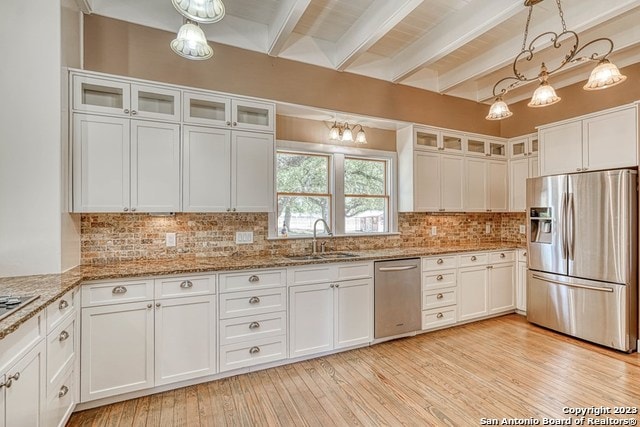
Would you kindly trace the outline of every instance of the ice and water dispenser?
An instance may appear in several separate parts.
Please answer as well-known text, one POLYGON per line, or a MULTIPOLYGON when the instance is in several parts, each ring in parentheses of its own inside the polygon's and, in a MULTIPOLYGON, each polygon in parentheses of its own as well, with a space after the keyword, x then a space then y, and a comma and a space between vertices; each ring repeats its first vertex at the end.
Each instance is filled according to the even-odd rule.
POLYGON ((530 241, 537 243, 552 243, 553 223, 551 207, 532 207, 530 210, 530 241))

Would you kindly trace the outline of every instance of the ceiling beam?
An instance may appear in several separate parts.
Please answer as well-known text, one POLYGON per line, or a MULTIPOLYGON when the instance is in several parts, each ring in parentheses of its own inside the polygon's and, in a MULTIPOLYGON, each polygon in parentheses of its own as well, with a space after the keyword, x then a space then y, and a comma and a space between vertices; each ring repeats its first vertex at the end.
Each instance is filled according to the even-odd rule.
POLYGON ((356 60, 358 56, 365 52, 385 35, 425 0, 375 0, 373 4, 360 16, 350 28, 336 43, 336 50, 334 64, 336 69, 341 71, 345 70, 348 66, 356 60))
POLYGON ((267 53, 271 56, 278 56, 298 22, 309 5, 312 0, 288 0, 282 1, 273 21, 269 26, 268 34, 267 53))
POLYGON ((420 69, 433 63, 458 49, 467 43, 493 28, 498 26, 518 13, 524 11, 521 2, 510 0, 477 0, 470 3, 458 12, 453 14, 395 56, 393 63, 397 64, 392 72, 392 81, 397 83, 403 80, 420 69))
POLYGON ((77 5, 81 12, 82 12, 86 14, 91 14, 93 10, 91 3, 91 0, 75 0, 77 5))
MULTIPOLYGON (((511 64, 516 55, 520 52, 522 43, 522 35, 519 34, 511 39, 494 47, 478 57, 442 75, 439 79, 439 92, 444 93, 461 84, 470 80, 475 80, 482 76, 496 71, 511 64)), ((640 6, 640 0, 620 0, 616 2, 603 2, 599 0, 585 0, 575 3, 572 7, 565 7, 564 14, 569 29, 579 33, 586 31, 610 19, 640 6)), ((558 16, 554 14, 546 20, 538 23, 529 29, 529 40, 541 33, 553 29, 558 30, 558 16)), ((550 46, 551 42, 547 42, 538 47, 538 51, 550 46)))

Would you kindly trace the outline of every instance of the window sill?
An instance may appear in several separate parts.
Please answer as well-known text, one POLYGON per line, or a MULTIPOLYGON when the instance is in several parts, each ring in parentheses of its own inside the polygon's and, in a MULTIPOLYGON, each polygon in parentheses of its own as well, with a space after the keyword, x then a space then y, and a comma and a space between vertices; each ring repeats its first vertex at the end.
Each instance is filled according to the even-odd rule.
MULTIPOLYGON (((346 234, 335 234, 332 236, 328 236, 325 234, 318 235, 317 239, 347 238, 354 237, 378 237, 393 236, 400 235, 400 232, 387 232, 385 233, 368 233, 346 234)), ((266 240, 269 241, 296 240, 304 240, 302 239, 310 240, 314 238, 311 236, 268 236, 266 240)))

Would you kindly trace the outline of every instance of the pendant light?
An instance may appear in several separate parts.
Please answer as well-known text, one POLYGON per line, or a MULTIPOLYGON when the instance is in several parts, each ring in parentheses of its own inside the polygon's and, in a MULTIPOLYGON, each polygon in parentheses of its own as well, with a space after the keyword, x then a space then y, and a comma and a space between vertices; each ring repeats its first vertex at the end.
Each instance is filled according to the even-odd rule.
POLYGON ((188 20, 179 30, 176 38, 170 44, 171 49, 177 54, 188 59, 197 60, 205 60, 211 58, 213 55, 213 50, 208 44, 204 33, 197 23, 188 20))
POLYGON ((542 63, 541 70, 539 75, 540 85, 534 92, 530 101, 527 105, 530 107, 542 107, 554 104, 562 100, 557 95, 553 87, 547 82, 548 74, 547 69, 544 63, 542 63))
POLYGON ((205 24, 211 24, 219 21, 224 17, 225 13, 224 5, 221 0, 172 0, 173 5, 177 11, 189 20, 205 24))

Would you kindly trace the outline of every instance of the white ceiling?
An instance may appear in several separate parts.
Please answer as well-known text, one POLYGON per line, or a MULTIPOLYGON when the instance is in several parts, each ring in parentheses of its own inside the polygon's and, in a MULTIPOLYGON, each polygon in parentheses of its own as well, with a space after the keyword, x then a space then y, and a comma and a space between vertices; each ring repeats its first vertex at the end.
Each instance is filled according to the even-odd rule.
MULTIPOLYGON (((520 52, 528 9, 521 0, 224 0, 227 15, 219 23, 202 26, 209 40, 275 56, 372 77, 450 95, 483 102, 491 101, 493 85, 501 78, 510 75, 513 58, 520 52)), ((640 0, 564 0, 562 4, 568 29, 577 31, 582 45, 596 37, 610 37, 616 46, 611 58, 620 68, 640 61, 640 0)), ((168 0, 87 0, 93 13, 169 31, 177 31, 183 20, 168 0)), ((529 39, 545 31, 561 32, 561 28, 555 0, 547 0, 534 7, 529 39)), ((556 89, 586 79, 594 62, 570 64, 550 78, 550 82, 556 89)), ((554 50, 540 45, 540 59, 529 65, 530 72, 525 74, 535 76, 543 58, 548 66, 559 63, 567 49, 554 50)), ((529 97, 534 87, 529 84, 514 89, 505 98, 509 103, 529 97)))

